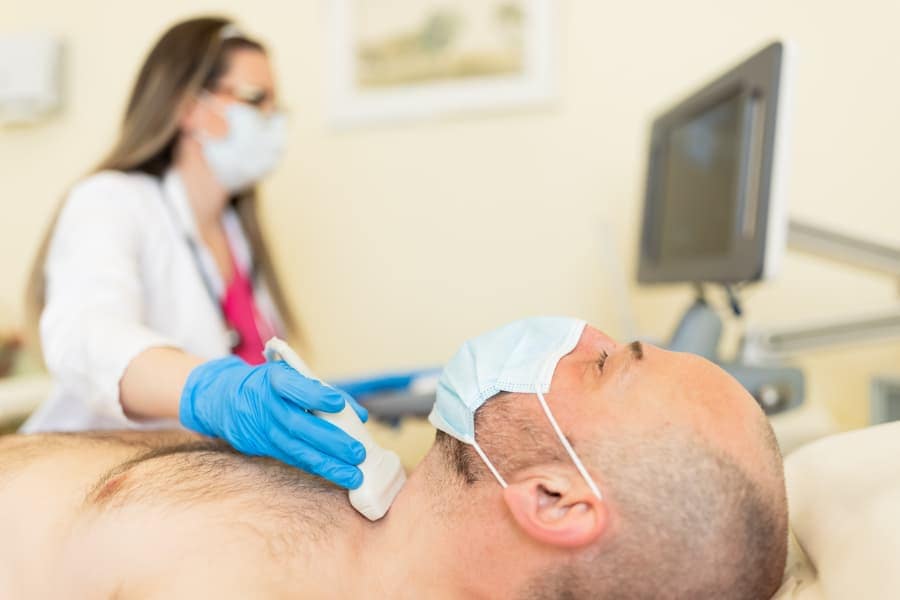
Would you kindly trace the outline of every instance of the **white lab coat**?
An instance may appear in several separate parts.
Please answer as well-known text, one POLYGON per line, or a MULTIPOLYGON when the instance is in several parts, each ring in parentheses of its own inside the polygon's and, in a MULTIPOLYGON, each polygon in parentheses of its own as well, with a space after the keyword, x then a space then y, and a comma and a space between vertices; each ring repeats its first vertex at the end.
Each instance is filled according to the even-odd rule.
MULTIPOLYGON (((21 428, 24 432, 122 428, 153 428, 178 426, 175 420, 131 421, 124 414, 119 401, 119 382, 129 362, 144 350, 154 347, 175 347, 207 359, 221 358, 231 352, 228 332, 218 307, 214 305, 185 237, 193 237, 199 250, 200 262, 218 298, 225 287, 213 258, 197 234, 193 214, 181 178, 171 170, 161 180, 150 175, 109 171, 93 175, 74 187, 66 200, 53 233, 45 266, 46 304, 40 320, 40 331, 46 365, 54 379, 54 392, 21 428)), ((235 212, 227 211, 222 221, 238 266, 248 272, 252 254, 235 212)), ((276 333, 285 331, 270 294, 257 282, 254 293, 260 315, 276 333)))

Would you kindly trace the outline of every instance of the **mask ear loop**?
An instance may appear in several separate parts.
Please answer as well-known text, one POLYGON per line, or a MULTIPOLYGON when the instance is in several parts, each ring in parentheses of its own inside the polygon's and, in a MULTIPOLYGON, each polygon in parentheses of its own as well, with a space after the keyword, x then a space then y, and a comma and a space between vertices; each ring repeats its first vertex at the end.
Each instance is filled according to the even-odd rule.
POLYGON ((581 475, 591 490, 598 498, 602 500, 602 496, 597 485, 593 480, 587 471, 584 465, 561 430, 557 422, 552 414, 546 401, 542 393, 538 390, 537 396, 543 410, 555 432, 561 442, 581 475))
POLYGON ((481 448, 479 444, 473 439, 472 445, 482 460, 504 490, 508 485, 481 448))

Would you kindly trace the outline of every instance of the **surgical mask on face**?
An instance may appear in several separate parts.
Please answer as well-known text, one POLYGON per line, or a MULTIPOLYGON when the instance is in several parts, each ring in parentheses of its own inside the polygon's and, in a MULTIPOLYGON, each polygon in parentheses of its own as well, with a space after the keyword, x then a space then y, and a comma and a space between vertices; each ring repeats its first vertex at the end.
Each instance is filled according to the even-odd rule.
POLYGON ((253 185, 274 169, 283 154, 286 137, 286 117, 282 114, 265 115, 257 109, 239 102, 233 102, 221 111, 227 123, 228 131, 224 137, 216 138, 206 135, 201 135, 200 140, 205 158, 217 181, 230 193, 237 193, 253 185))
POLYGON ((598 498, 602 497, 598 487, 562 432, 544 397, 549 392, 553 375, 559 361, 573 350, 580 339, 586 325, 584 321, 569 318, 541 317, 520 320, 466 342, 446 366, 439 380, 436 400, 428 419, 436 428, 473 447, 500 485, 505 488, 507 484, 475 439, 475 413, 488 399, 501 392, 535 394, 556 435, 589 487, 598 498))

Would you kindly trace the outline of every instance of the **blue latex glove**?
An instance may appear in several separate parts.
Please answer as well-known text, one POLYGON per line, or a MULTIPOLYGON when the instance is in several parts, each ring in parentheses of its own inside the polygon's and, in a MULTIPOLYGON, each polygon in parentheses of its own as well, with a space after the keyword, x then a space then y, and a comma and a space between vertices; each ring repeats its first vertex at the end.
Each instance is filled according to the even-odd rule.
POLYGON ((348 401, 363 421, 368 419, 367 411, 346 394, 302 375, 282 361, 250 366, 237 356, 202 363, 191 372, 182 391, 179 412, 180 421, 187 428, 205 435, 224 439, 238 451, 250 455, 269 456, 329 480, 342 487, 353 489, 362 484, 362 473, 357 467, 365 458, 365 446, 337 427, 314 415, 308 411, 339 412, 348 401))

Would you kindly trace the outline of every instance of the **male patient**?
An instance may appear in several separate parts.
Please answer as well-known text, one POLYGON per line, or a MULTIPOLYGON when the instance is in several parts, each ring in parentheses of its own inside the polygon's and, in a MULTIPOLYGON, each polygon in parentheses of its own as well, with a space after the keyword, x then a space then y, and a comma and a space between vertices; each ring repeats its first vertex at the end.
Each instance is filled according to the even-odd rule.
MULTIPOLYGON (((273 460, 238 455, 221 443, 181 432, 61 434, 0 437, 0 598, 467 598, 766 599, 779 587, 786 554, 787 518, 781 459, 768 423, 754 401, 730 376, 704 359, 636 343, 621 345, 589 326, 554 368, 546 403, 587 472, 580 473, 534 393, 500 392, 478 409, 475 424, 477 446, 501 477, 493 475, 476 449, 440 431, 432 448, 412 474, 386 517, 372 524, 350 508, 345 491, 273 460)), ((483 366, 475 353, 472 374, 483 366)))

